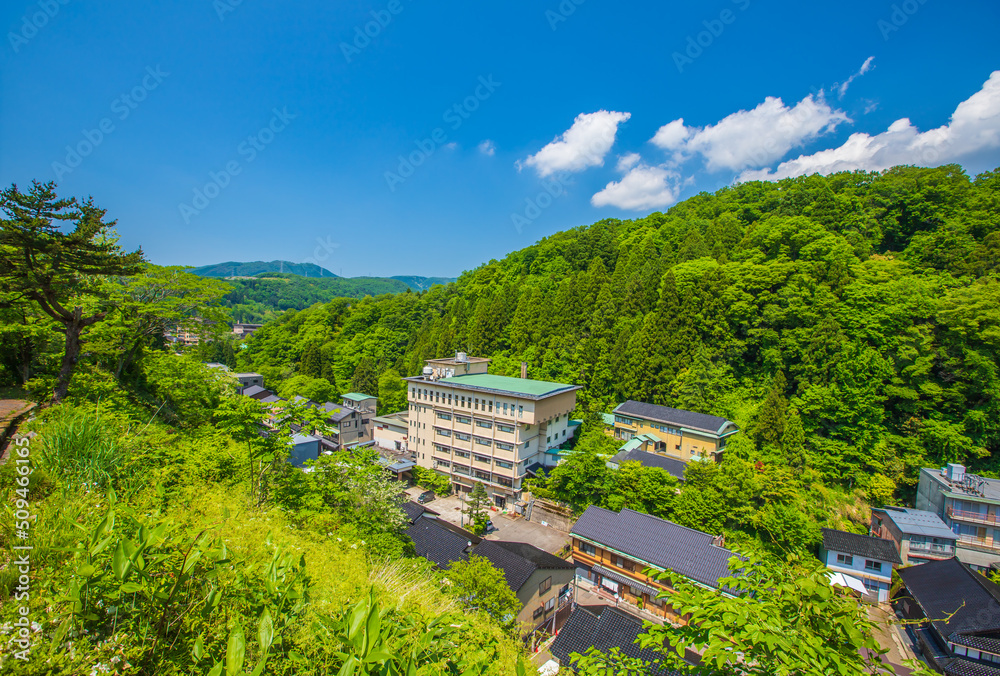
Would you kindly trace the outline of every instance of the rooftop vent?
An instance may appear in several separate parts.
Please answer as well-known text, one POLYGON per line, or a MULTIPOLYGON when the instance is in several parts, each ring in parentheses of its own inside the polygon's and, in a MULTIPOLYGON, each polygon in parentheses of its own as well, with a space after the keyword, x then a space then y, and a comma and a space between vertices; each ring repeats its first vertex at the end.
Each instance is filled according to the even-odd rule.
POLYGON ((424 376, 429 376, 433 374, 433 368, 429 366, 425 366, 422 372, 424 376))
POLYGON ((464 363, 468 361, 468 358, 467 353, 463 352, 457 352, 456 357, 456 361, 460 363, 464 363))

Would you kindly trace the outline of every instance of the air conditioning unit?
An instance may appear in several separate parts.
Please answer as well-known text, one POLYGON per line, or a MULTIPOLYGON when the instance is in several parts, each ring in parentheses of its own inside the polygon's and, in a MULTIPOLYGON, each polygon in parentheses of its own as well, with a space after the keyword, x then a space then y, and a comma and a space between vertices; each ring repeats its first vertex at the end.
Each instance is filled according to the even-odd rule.
POLYGON ((945 475, 948 480, 955 483, 960 483, 964 481, 965 473, 965 469, 964 465, 955 463, 949 463, 946 467, 945 475))

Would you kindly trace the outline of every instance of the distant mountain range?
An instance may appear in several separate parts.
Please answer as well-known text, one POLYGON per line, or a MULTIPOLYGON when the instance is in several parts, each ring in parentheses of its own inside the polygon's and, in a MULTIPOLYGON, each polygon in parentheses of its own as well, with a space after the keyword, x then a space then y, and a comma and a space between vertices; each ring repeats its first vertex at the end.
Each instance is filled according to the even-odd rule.
POLYGON ((297 275, 310 278, 346 279, 377 281, 386 280, 396 280, 403 283, 412 290, 417 291, 425 290, 436 284, 446 284, 456 281, 455 278, 410 276, 342 278, 327 269, 312 263, 297 263, 277 260, 271 261, 236 262, 232 261, 192 268, 190 272, 200 276, 220 278, 245 277, 253 277, 263 274, 281 273, 297 275))

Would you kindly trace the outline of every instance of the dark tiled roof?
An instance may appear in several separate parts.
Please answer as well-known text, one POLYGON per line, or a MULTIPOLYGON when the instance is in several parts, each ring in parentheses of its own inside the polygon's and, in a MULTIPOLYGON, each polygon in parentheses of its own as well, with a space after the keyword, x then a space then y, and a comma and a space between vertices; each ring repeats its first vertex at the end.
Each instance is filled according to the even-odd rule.
POLYGON ((945 673, 951 676, 1000 676, 1000 669, 981 662, 976 662, 961 658, 956 658, 945 664, 945 673))
POLYGON ((676 478, 683 480, 684 475, 684 471, 687 465, 684 461, 660 455, 639 450, 632 450, 620 452, 611 458, 611 462, 620 466, 623 462, 633 461, 638 462, 645 467, 658 468, 663 469, 676 478))
POLYGON ((979 633, 1000 630, 1000 587, 954 558, 898 569, 899 574, 905 584, 908 594, 913 598, 941 636, 946 637, 954 633, 979 633))
MULTIPOLYGON (((573 664, 570 655, 574 653, 583 654, 593 647, 605 654, 616 646, 623 655, 632 658, 639 659, 651 664, 662 657, 658 652, 651 649, 643 649, 635 642, 639 633, 644 633, 643 621, 610 606, 585 607, 581 606, 572 613, 550 647, 551 654, 559 660, 562 666, 572 668, 573 664)), ((651 666, 646 673, 655 674, 669 674, 673 672, 651 666)))
POLYGON ((953 633, 947 638, 953 643, 975 649, 989 652, 995 654, 1000 654, 1000 627, 998 630, 993 632, 979 633, 953 633))
POLYGON ((406 501, 401 506, 401 508, 409 520, 411 524, 413 523, 423 515, 426 510, 423 506, 412 501, 406 501))
POLYGON ((728 561, 735 553, 713 544, 713 536, 661 519, 627 509, 617 513, 591 505, 572 528, 572 534, 591 540, 628 556, 677 573, 698 582, 717 588, 719 578, 730 576, 728 561))
POLYGON ((503 571, 508 584, 515 593, 520 590, 537 569, 573 569, 575 565, 526 543, 483 540, 470 554, 487 558, 494 566, 503 571))
POLYGON ((620 414, 658 421, 664 423, 715 433, 728 421, 721 417, 646 403, 629 400, 617 406, 614 412, 620 414))
POLYGON ((823 528, 823 547, 828 550, 835 551, 897 564, 902 564, 901 559, 893 541, 872 536, 855 534, 831 529, 823 528))
POLYGON ((252 385, 243 389, 242 394, 247 397, 256 398, 263 393, 271 394, 270 392, 264 388, 256 385, 252 385))
POLYGON ((354 415, 355 411, 352 409, 345 408, 341 408, 332 414, 328 419, 338 423, 354 415))
POLYGON ((282 398, 276 395, 272 394, 259 400, 263 403, 275 403, 283 400, 282 398))
POLYGON ((405 531, 414 543, 416 554, 428 559, 443 569, 447 569, 453 562, 467 559, 466 551, 469 545, 469 539, 444 527, 435 519, 419 518, 405 531))

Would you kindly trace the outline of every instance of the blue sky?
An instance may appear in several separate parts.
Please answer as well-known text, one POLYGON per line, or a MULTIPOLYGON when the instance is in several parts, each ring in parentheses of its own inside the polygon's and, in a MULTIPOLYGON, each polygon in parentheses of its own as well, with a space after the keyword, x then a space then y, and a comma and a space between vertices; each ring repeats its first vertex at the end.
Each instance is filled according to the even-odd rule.
POLYGON ((92 197, 115 218, 125 246, 141 246, 155 263, 199 265, 230 260, 316 261, 341 275, 454 275, 559 231, 608 217, 634 218, 735 181, 861 167, 960 162, 972 173, 1000 166, 1000 77, 999 4, 985 1, 782 3, 742 0, 684 3, 574 1, 527 3, 432 3, 415 0, 322 3, 222 0, 179 3, 93 3, 80 0, 15 0, 3 4, 2 87, 0 91, 0 184, 58 179, 60 194, 92 197))

